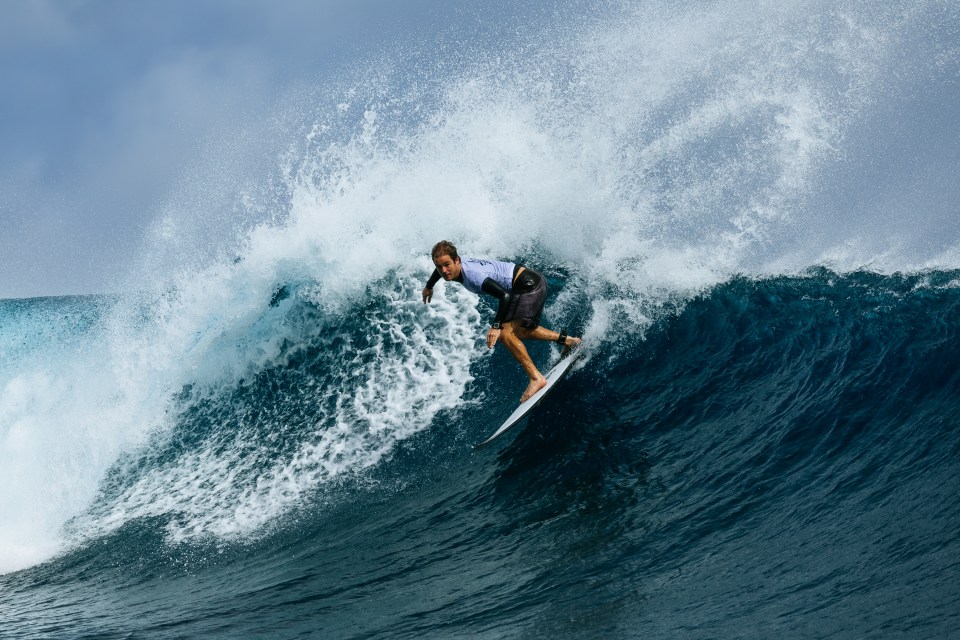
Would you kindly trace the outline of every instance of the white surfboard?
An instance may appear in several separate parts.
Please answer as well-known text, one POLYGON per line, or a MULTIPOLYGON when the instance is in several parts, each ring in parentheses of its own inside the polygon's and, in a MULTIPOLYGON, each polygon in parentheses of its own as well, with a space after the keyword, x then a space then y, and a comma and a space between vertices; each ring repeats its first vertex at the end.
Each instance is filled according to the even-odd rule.
POLYGON ((516 409, 507 419, 490 437, 474 446, 475 449, 487 445, 523 419, 549 393, 556 383, 561 379, 583 352, 580 344, 552 367, 546 376, 547 384, 529 399, 519 405, 516 409))

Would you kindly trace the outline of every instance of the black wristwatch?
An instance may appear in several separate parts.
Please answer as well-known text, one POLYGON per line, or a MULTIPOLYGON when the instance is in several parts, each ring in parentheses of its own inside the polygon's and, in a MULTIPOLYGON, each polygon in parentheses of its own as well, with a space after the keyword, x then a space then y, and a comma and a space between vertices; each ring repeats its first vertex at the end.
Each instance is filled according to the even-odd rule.
POLYGON ((491 329, 494 329, 501 330, 502 326, 501 322, 497 321, 495 321, 492 325, 491 329))

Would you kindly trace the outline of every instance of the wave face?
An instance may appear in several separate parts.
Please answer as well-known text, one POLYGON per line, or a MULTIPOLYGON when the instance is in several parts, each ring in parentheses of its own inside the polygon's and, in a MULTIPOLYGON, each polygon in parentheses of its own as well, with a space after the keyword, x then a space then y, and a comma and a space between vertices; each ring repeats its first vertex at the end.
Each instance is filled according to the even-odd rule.
MULTIPOLYGON (((953 634, 960 593, 954 572, 960 553, 954 527, 960 516, 960 438, 955 427, 960 413, 960 271, 913 275, 839 274, 821 269, 795 277, 737 278, 715 287, 653 324, 645 339, 599 347, 502 446, 474 451, 468 446, 493 430, 523 387, 522 374, 505 351, 463 362, 429 350, 446 339, 476 341, 428 310, 431 322, 401 323, 384 332, 369 329, 421 306, 413 289, 393 280, 354 310, 332 335, 313 303, 289 301, 283 323, 311 327, 276 360, 248 378, 207 391, 187 387, 170 403, 170 429, 110 467, 90 508, 69 523, 75 546, 54 560, 4 577, 2 627, 50 637, 85 635, 224 636, 446 637, 450 635, 565 637, 700 635, 823 637, 953 634)), ((534 351, 542 361, 552 357, 547 347, 534 351)))
MULTIPOLYGON (((429 50, 410 47, 327 84, 313 101, 289 106, 290 143, 278 169, 223 203, 209 199, 225 188, 197 174, 159 215, 124 295, 0 301, 0 636, 20 637, 716 637, 949 637, 958 624, 958 476, 960 241, 956 203, 955 113, 944 122, 943 97, 958 91, 957 7, 946 1, 831 5, 798 1, 558 7, 555 23, 519 25, 509 51, 478 42, 429 50), (590 354, 521 428, 490 449, 472 450, 514 408, 525 378, 507 352, 482 344, 492 306, 456 286, 440 285, 431 305, 419 301, 431 245, 446 237, 466 254, 516 260, 543 271, 551 284, 544 324, 584 335, 590 354), (925 118, 902 121, 923 106, 925 118)), ((538 344, 530 352, 544 367, 557 353, 553 345, 538 344)))

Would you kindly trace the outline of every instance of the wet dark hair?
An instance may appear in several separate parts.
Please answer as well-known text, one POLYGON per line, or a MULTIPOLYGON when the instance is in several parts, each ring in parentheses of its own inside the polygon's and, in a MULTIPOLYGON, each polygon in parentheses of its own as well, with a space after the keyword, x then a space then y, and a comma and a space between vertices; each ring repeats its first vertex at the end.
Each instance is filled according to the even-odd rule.
POLYGON ((433 247, 431 256, 434 261, 444 255, 448 255, 454 261, 459 260, 457 249, 450 241, 442 240, 433 247))

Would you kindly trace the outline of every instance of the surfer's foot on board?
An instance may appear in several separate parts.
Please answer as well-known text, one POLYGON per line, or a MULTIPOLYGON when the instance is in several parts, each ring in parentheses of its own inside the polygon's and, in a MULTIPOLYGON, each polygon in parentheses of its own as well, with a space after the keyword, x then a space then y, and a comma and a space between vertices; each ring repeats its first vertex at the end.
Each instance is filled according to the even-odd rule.
POLYGON ((538 378, 531 380, 521 398, 520 402, 521 404, 529 399, 541 389, 546 386, 547 382, 546 378, 541 375, 538 378))

